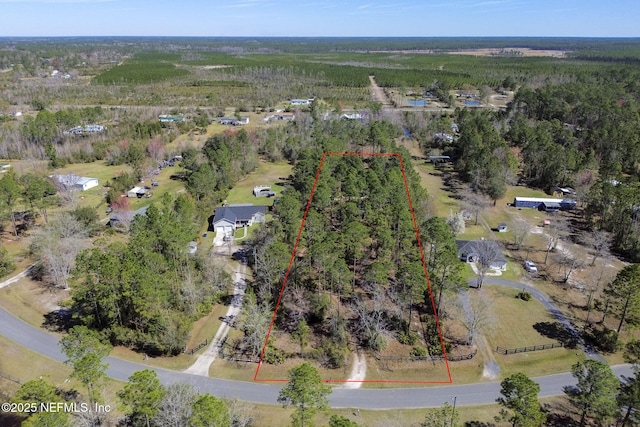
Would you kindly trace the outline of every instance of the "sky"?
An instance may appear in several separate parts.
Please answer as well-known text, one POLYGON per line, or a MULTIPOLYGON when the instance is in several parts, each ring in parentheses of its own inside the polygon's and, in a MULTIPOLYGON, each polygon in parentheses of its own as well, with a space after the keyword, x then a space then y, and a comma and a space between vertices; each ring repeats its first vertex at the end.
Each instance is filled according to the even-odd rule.
POLYGON ((0 0, 0 37, 99 36, 198 36, 207 37, 230 36, 265 37, 277 36, 294 37, 445 37, 468 36, 617 37, 640 37, 640 0, 350 0, 69 0, 0 0))

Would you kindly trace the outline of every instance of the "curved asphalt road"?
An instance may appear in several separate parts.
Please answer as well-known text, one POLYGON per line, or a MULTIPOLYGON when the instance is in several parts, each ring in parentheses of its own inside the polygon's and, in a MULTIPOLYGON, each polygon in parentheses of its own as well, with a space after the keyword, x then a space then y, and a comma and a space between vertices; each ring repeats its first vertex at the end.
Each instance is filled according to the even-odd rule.
MULTIPOLYGON (((487 277, 482 284, 489 284, 510 287, 529 292, 534 297, 542 303, 550 314, 569 331, 572 336, 577 341, 578 345, 585 353, 587 357, 598 360, 604 363, 608 362, 592 347, 585 344, 579 332, 575 327, 558 308, 546 295, 529 285, 521 283, 493 277, 487 277)), ((475 286, 476 278, 469 280, 470 286, 475 286)))
MULTIPOLYGON (((459 405, 474 405, 494 403, 499 394, 500 386, 499 382, 485 382, 472 384, 439 386, 423 388, 397 389, 334 389, 329 398, 331 406, 335 408, 345 407, 350 408, 379 409, 415 408, 438 407, 455 396, 459 405)), ((182 372, 162 369, 107 356, 105 360, 109 365, 106 375, 118 380, 125 381, 136 371, 144 369, 154 369, 164 385, 180 382, 191 384, 201 392, 207 392, 217 396, 223 396, 257 403, 276 404, 280 386, 249 382, 227 380, 194 375, 182 372)), ((67 359, 60 351, 57 338, 30 325, 0 307, 0 334, 29 349, 63 363, 67 359)), ((533 378, 541 387, 540 398, 563 394, 563 386, 575 384, 575 380, 569 372, 541 377, 533 378)), ((520 283, 492 279, 488 279, 485 283, 494 283, 512 287, 515 283, 520 290, 523 286, 538 298, 541 296, 548 300, 544 295, 520 283)), ((630 365, 620 365, 614 367, 615 374, 630 376, 632 372, 630 365)), ((552 310, 558 310, 552 304, 552 310)))

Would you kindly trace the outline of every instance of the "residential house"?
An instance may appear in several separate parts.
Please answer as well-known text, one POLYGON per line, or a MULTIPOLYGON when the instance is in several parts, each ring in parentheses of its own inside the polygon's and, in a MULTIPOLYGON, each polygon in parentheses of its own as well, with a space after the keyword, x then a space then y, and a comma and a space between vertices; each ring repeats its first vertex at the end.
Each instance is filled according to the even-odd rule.
POLYGON ((273 113, 269 113, 265 114, 263 120, 268 122, 275 121, 293 121, 295 118, 295 113, 291 112, 277 112, 273 113))
POLYGON ((266 213, 266 206, 257 206, 250 204, 245 204, 241 205, 229 205, 217 208, 211 223, 212 228, 216 234, 226 236, 233 235, 236 229, 252 225, 256 223, 264 222, 266 213))
POLYGON ((67 174, 63 175, 55 175, 49 176, 67 188, 74 188, 81 191, 85 191, 91 188, 97 187, 99 183, 97 178, 86 177, 82 177, 74 174, 67 174))
POLYGON ((492 240, 476 240, 472 241, 464 240, 457 240, 456 243, 458 250, 459 259, 465 262, 477 262, 482 257, 490 256, 489 264, 489 268, 505 271, 507 266, 507 261, 496 242, 492 240))
POLYGON ((234 126, 245 125, 249 123, 249 117, 239 117, 241 118, 233 117, 223 117, 219 119, 219 123, 222 125, 229 125, 234 126))
POLYGON ((290 104, 293 105, 306 106, 311 104, 314 100, 314 98, 311 98, 307 99, 291 99, 290 104))

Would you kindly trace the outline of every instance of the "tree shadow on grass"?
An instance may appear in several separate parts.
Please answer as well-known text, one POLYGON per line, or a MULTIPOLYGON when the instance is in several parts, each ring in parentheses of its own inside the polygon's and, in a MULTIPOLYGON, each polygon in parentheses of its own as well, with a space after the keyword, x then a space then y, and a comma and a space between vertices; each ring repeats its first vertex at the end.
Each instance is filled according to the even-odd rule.
POLYGON ((543 410, 547 416, 547 420, 545 425, 559 427, 571 427, 580 425, 577 421, 579 418, 579 414, 576 414, 574 408, 569 403, 565 396, 564 398, 557 399, 550 403, 545 403, 543 406, 543 410))
POLYGON ((474 421, 468 421, 463 425, 466 427, 496 427, 496 424, 488 422, 474 421))
POLYGON ((561 342, 566 348, 576 348, 577 343, 577 339, 574 334, 559 322, 539 322, 533 325, 533 327, 537 332, 544 336, 561 342))
POLYGON ((25 418, 17 414, 2 412, 0 415, 0 425, 7 427, 19 427, 25 418))

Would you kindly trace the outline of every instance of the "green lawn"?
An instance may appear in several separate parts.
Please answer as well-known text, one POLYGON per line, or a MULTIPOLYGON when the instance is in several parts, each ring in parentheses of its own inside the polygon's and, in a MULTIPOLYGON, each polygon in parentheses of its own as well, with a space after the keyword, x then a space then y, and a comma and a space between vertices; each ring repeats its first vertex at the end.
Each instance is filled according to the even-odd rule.
MULTIPOLYGON (((79 207, 92 207, 98 209, 98 213, 102 218, 107 205, 104 198, 107 191, 104 187, 110 180, 124 172, 131 172, 131 168, 126 165, 118 165, 114 166, 108 165, 103 161, 97 161, 90 163, 72 164, 60 169, 55 170, 55 174, 75 174, 79 176, 93 177, 98 179, 99 186, 80 193, 80 199, 78 203, 79 207)), ((138 185, 146 185, 151 187, 151 181, 157 181, 159 185, 151 190, 153 196, 149 198, 133 198, 129 199, 132 210, 136 210, 144 206, 148 206, 152 202, 160 199, 161 195, 168 192, 173 194, 184 190, 184 186, 181 181, 171 179, 171 176, 182 170, 179 166, 162 168, 159 175, 155 175, 147 182, 142 182, 138 185)))
POLYGON ((442 179, 442 172, 436 169, 433 164, 428 163, 424 160, 414 160, 413 164, 421 179, 421 186, 427 190, 435 215, 443 217, 447 217, 450 212, 456 212, 460 210, 460 201, 451 197, 451 193, 445 189, 442 179))
POLYGON ((291 175, 292 166, 286 162, 274 163, 260 162, 258 168, 237 183, 230 191, 226 200, 230 204, 241 204, 250 203, 256 205, 264 205, 269 206, 273 204, 273 198, 261 197, 254 197, 252 192, 254 187, 258 185, 270 185, 272 191, 276 192, 276 197, 284 189, 283 182, 291 175))
MULTIPOLYGON (((540 302, 535 299, 524 301, 515 297, 518 290, 501 286, 483 285, 481 292, 488 294, 492 304, 492 310, 498 324, 486 336, 493 351, 497 346, 504 348, 514 348, 554 343, 555 339, 540 334, 534 327, 535 323, 556 322, 553 317, 540 302), (504 328, 505 323, 510 326, 504 328)), ((494 354, 502 370, 503 377, 516 372, 525 372, 530 376, 536 376, 568 371, 572 364, 584 357, 583 353, 574 349, 557 348, 532 352, 507 355, 494 354)))

